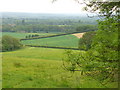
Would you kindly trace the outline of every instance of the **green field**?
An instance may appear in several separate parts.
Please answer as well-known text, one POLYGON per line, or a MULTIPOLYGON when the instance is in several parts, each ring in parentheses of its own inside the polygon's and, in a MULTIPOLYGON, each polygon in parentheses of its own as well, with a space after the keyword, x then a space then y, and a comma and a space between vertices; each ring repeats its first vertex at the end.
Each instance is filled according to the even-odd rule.
POLYGON ((21 39, 26 37, 27 35, 31 35, 38 34, 40 36, 45 36, 52 35, 56 35, 53 33, 23 33, 11 32, 0 32, 0 37, 4 35, 9 35, 14 37, 17 38, 21 39))
MULTIPOLYGON (((37 45, 46 46, 61 47, 76 48, 78 48, 78 43, 79 39, 76 37, 72 35, 65 35, 61 36, 54 37, 39 39, 27 40, 21 41, 22 44, 27 45, 37 45)), ((55 35, 55 33, 21 33, 7 32, 2 32, 1 34, 0 32, 0 37, 4 35, 9 35, 14 37, 17 38, 21 39, 26 37, 28 35, 32 35, 37 34, 41 36, 55 35)))
MULTIPOLYGON (((3 53, 3 61, 2 59, 3 65, 2 72, 3 74, 2 79, 3 77, 2 87, 5 88, 105 88, 100 83, 87 76, 83 75, 80 74, 80 72, 76 72, 74 73, 67 71, 62 68, 63 67, 62 58, 66 57, 64 56, 65 50, 58 49, 42 48, 27 47, 16 51, 4 52, 3 53)), ((113 84, 108 85, 108 87, 117 87, 115 83, 113 84)), ((77 52, 76 50, 75 52, 77 52)))
POLYGON ((0 52, 0 89, 2 89, 2 54, 0 52))
POLYGON ((72 35, 62 35, 64 36, 60 36, 48 38, 39 39, 29 40, 24 40, 23 39, 22 44, 29 45, 35 45, 48 46, 61 47, 75 48, 79 47, 78 46, 78 41, 80 40, 76 37, 72 35))

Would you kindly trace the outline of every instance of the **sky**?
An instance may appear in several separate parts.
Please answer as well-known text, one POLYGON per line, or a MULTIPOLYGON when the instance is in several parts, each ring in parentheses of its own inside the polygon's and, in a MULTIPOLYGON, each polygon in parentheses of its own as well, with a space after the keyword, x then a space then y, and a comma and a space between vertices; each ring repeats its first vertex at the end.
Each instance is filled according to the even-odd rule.
POLYGON ((57 0, 56 2, 52 3, 52 0, 1 0, 0 3, 0 12, 25 12, 40 13, 69 13, 73 14, 86 13, 84 12, 83 12, 82 8, 85 6, 81 4, 79 4, 76 2, 74 1, 76 0, 57 0))

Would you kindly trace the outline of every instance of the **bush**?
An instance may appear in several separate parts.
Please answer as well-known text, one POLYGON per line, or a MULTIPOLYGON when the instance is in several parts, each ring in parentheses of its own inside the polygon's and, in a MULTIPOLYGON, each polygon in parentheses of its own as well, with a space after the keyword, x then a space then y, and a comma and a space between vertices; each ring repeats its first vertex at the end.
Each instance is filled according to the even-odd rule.
POLYGON ((22 45, 19 40, 11 36, 5 35, 2 37, 2 42, 1 40, 2 44, 2 49, 1 47, 0 51, 12 51, 18 49, 19 49, 23 46, 22 45))

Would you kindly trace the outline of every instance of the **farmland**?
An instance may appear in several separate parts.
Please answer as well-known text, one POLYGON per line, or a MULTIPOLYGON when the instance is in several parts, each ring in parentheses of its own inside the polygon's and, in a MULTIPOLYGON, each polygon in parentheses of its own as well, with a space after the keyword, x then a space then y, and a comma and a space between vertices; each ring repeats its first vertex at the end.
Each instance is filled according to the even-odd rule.
POLYGON ((2 88, 78 88, 118 88, 118 84, 119 80, 118 76, 119 74, 119 66, 118 61, 119 63, 118 50, 118 28, 115 26, 118 26, 118 11, 117 9, 119 5, 115 2, 114 4, 110 3, 97 3, 97 1, 94 3, 88 2, 88 9, 87 6, 84 9, 89 11, 89 7, 92 7, 93 11, 98 11, 100 18, 96 15, 94 19, 88 17, 92 17, 92 14, 85 15, 81 15, 77 14, 78 15, 70 14, 71 15, 63 14, 47 14, 38 13, 40 14, 34 13, 35 14, 29 13, 3 13, 3 15, 0 19, 2 19, 2 30, 0 33, 0 54, 2 59, 0 63, 2 67, 0 67, 2 75, 2 80, 0 79, 2 83, 2 88), (101 18, 104 14, 106 15, 101 18), (107 8, 110 7, 110 9, 107 8), (114 12, 111 11, 114 10, 114 12))
POLYGON ((64 36, 60 36, 48 38, 39 39, 29 40, 24 40, 23 39, 22 44, 29 45, 33 45, 46 46, 52 46, 57 47, 55 46, 59 47, 63 47, 76 48, 78 47, 78 40, 80 40, 76 37, 72 35, 62 35, 64 36))
POLYGON ((26 36, 31 35, 38 34, 40 36, 45 36, 52 35, 56 35, 53 33, 24 33, 12 32, 0 32, 0 37, 4 35, 9 35, 19 39, 25 38, 26 36))
MULTIPOLYGON (((27 45, 33 45, 46 46, 61 47, 76 48, 78 47, 78 42, 79 40, 76 36, 72 35, 62 35, 64 36, 59 36, 47 38, 37 39, 29 40, 25 40, 21 41, 22 44, 27 45)), ((55 33, 20 33, 8 32, 4 32, 0 35, 9 35, 19 39, 25 38, 26 36, 31 35, 38 34, 40 36, 44 36, 55 35, 55 33)))
MULTIPOLYGON (((103 88, 106 86, 103 86, 98 82, 91 78, 87 76, 84 77, 84 75, 80 75, 80 72, 74 72, 76 73, 69 72, 63 69, 62 62, 62 58, 64 58, 64 54, 65 50, 56 49, 38 48, 31 47, 27 47, 20 50, 8 52, 4 52, 3 55, 3 88, 42 88, 103 88)), ((117 87, 115 82, 114 83, 107 86, 111 87, 117 87)))

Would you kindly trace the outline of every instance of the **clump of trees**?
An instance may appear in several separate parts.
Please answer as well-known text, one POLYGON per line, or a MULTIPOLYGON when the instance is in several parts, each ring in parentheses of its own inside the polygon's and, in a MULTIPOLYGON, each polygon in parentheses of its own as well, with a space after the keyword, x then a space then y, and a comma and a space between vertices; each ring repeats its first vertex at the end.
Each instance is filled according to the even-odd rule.
POLYGON ((5 35, 4 35, 1 40, 2 40, 1 43, 2 46, 1 47, 0 51, 4 51, 3 52, 7 51, 11 51, 19 49, 23 46, 22 45, 19 40, 11 36, 5 35))
POLYGON ((39 37, 39 35, 37 34, 33 35, 28 35, 24 38, 30 38, 39 37))
POLYGON ((119 22, 118 24, 119 18, 119 14, 118 16, 119 9, 118 11, 119 3, 117 2, 100 2, 94 1, 96 2, 91 2, 87 3, 87 5, 85 9, 87 10, 88 9, 87 7, 91 7, 93 12, 99 9, 99 16, 100 16, 104 17, 102 19, 98 21, 98 29, 96 32, 92 37, 91 35, 93 34, 88 33, 80 40, 80 44, 81 42, 86 48, 87 46, 87 51, 83 52, 81 50, 78 54, 78 52, 71 51, 67 51, 66 54, 65 62, 63 64, 66 69, 70 71, 80 71, 82 75, 83 74, 90 76, 96 80, 98 80, 102 85, 106 86, 107 83, 116 82, 118 82, 118 71, 119 66, 118 49, 118 28, 119 22))
POLYGON ((94 31, 90 31, 92 32, 87 32, 82 36, 84 37, 80 38, 79 43, 79 45, 78 45, 80 49, 82 49, 87 50, 91 48, 92 41, 94 36, 95 36, 96 32, 94 31))
POLYGON ((96 31, 97 29, 97 25, 79 25, 76 29, 77 32, 85 32, 92 31, 96 31))

